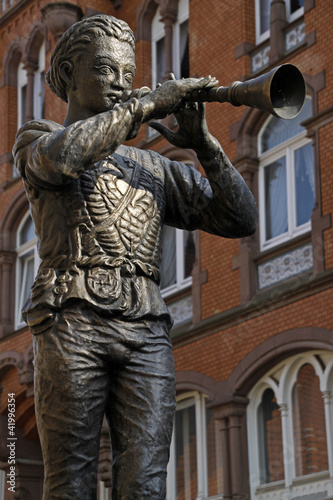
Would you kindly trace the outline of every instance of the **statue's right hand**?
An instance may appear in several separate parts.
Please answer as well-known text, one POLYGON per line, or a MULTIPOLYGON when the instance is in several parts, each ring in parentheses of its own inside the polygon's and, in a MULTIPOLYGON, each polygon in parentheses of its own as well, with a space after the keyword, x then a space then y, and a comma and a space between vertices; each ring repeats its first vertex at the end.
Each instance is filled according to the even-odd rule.
POLYGON ((153 91, 149 93, 140 99, 143 105, 144 111, 144 121, 163 118, 172 113, 176 112, 185 105, 185 96, 188 100, 192 93, 205 88, 206 89, 215 87, 218 83, 216 79, 209 76, 202 78, 189 78, 178 80, 176 80, 173 74, 170 74, 170 79, 164 82, 153 91))

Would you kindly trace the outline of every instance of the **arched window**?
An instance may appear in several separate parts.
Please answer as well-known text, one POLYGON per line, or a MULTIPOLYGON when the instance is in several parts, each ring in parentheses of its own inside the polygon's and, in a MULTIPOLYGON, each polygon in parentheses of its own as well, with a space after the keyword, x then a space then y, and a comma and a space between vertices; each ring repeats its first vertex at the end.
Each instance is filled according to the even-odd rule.
POLYGON ((273 488, 277 499, 288 493, 288 498, 299 498, 300 487, 305 497, 315 490, 318 494, 327 489, 327 478, 333 479, 333 448, 332 437, 333 409, 332 402, 333 352, 317 351, 296 355, 282 362, 273 368, 257 383, 248 396, 250 401, 247 411, 249 460, 251 484, 251 500, 266 498, 265 494, 273 488))
POLYGON ((17 128, 20 128, 23 124, 25 120, 27 107, 27 75, 26 71, 22 62, 21 61, 18 67, 17 80, 18 83, 17 88, 17 128))
POLYGON ((29 295, 31 287, 38 269, 39 259, 37 251, 37 239, 34 230, 33 222, 29 213, 23 218, 23 219, 18 229, 17 236, 17 256, 16 279, 16 302, 15 327, 17 329, 25 325, 22 316, 21 311, 29 295))
MULTIPOLYGON (((269 38, 270 34, 270 6, 273 0, 256 0, 255 6, 256 12, 256 40, 257 44, 262 42, 269 38)), ((285 0, 286 10, 286 16, 289 23, 293 22, 293 21, 304 14, 304 0, 285 0)))
POLYGON ((325 427, 325 416, 323 396, 320 390, 319 380, 312 365, 306 362, 299 370, 293 390, 292 397, 293 430, 295 455, 296 475, 297 477, 328 470, 328 462, 327 447, 325 427))
POLYGON ((172 53, 172 70, 177 78, 189 77, 189 58, 188 35, 189 0, 179 0, 177 18, 172 27, 173 36, 172 37, 172 47, 166 47, 167 40, 165 34, 165 26, 161 19, 161 15, 160 8, 157 9, 152 24, 152 88, 154 89, 157 83, 161 83, 165 77, 167 52, 172 53))
POLYGON ((167 484, 167 500, 196 500, 209 498, 221 493, 222 489, 221 479, 221 462, 216 444, 215 422, 212 416, 212 411, 206 407, 207 398, 202 394, 194 392, 181 395, 178 399, 168 469, 167 484))
POLYGON ((43 42, 40 47, 37 60, 37 53, 36 58, 37 62, 33 66, 33 80, 31 81, 33 86, 33 92, 29 93, 28 74, 25 66, 21 61, 18 67, 18 71, 17 100, 18 104, 17 123, 19 129, 27 119, 27 117, 37 119, 44 117, 44 91, 45 87, 44 83, 45 69, 45 42, 43 42), (33 116, 30 116, 32 112, 33 116))
POLYGON ((300 124, 311 116, 311 101, 308 97, 301 112, 294 120, 280 120, 274 117, 269 118, 259 134, 258 142, 258 149, 260 157, 259 182, 260 230, 261 250, 267 249, 311 230, 311 218, 315 199, 314 163, 312 142, 306 136, 306 132, 300 124))

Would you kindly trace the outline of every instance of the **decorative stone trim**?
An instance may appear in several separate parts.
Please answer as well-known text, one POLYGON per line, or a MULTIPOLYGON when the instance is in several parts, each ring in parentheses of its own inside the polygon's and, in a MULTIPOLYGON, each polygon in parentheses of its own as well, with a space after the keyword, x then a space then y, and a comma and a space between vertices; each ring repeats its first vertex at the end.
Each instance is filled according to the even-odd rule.
POLYGON ((53 36, 54 36, 55 40, 59 40, 63 33, 72 25, 81 19, 83 15, 82 9, 78 6, 67 2, 57 2, 55 3, 51 3, 42 8, 42 14, 45 20, 48 29, 53 36))
POLYGON ((302 44, 305 40, 305 22, 302 22, 286 32, 285 35, 285 49, 286 53, 296 48, 302 44))
POLYGON ((266 45, 266 46, 262 48, 251 56, 251 68, 252 74, 256 73, 269 66, 270 61, 269 57, 270 51, 270 45, 266 45))
POLYGON ((259 291, 267 287, 275 284, 301 273, 309 270, 313 268, 313 259, 312 244, 308 243, 300 247, 292 250, 277 257, 271 259, 263 263, 258 265, 257 269, 258 277, 258 283, 259 291))
POLYGON ((183 298, 170 304, 169 307, 170 312, 174 320, 174 326, 178 326, 178 325, 187 321, 191 321, 193 314, 193 304, 192 295, 183 298))

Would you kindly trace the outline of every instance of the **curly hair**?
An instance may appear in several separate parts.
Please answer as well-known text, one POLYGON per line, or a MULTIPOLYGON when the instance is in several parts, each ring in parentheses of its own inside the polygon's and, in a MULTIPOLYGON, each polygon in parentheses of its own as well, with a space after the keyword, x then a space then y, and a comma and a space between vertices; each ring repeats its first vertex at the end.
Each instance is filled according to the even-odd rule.
POLYGON ((67 86, 60 74, 59 68, 63 62, 72 60, 77 56, 83 54, 87 43, 89 43, 95 38, 107 35, 115 38, 121 41, 128 42, 135 51, 135 40, 133 32, 125 21, 120 20, 108 15, 100 14, 85 19, 74 24, 65 32, 57 43, 52 53, 50 67, 46 75, 46 81, 52 91, 63 101, 68 102, 67 93, 67 86))

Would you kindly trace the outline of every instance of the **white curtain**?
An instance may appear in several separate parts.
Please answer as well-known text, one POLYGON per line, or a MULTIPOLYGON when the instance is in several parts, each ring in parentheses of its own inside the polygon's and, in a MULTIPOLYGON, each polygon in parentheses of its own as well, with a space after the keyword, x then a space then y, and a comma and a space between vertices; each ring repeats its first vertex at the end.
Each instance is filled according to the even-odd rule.
POLYGON ((176 283, 176 232, 175 228, 168 226, 164 226, 162 236, 162 250, 161 273, 161 282, 160 286, 162 290, 176 283))
POLYGON ((307 145, 295 151, 295 169, 296 191, 296 225, 299 226, 308 222, 311 218, 315 200, 315 188, 314 169, 313 148, 312 144, 307 144, 307 145))
POLYGON ((266 231, 266 241, 286 232, 288 228, 287 198, 286 179, 286 158, 284 157, 276 161, 266 167, 264 172, 265 196, 266 231))

